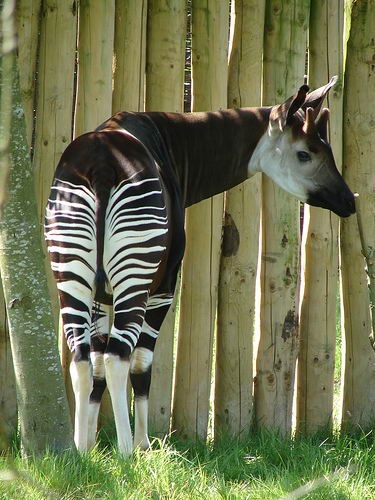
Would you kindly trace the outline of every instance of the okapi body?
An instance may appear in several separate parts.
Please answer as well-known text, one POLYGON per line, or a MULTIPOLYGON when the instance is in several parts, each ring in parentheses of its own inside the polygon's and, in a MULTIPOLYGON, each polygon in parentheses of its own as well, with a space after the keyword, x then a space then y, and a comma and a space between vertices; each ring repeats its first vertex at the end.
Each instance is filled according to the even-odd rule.
POLYGON ((125 455, 130 454, 133 447, 149 448, 147 425, 148 400, 153 353, 158 333, 172 300, 177 276, 185 247, 184 212, 186 207, 231 188, 259 172, 267 174, 281 187, 304 202, 331 210, 343 218, 355 212, 354 196, 337 170, 327 138, 328 110, 320 110, 324 97, 337 80, 333 79, 325 86, 310 93, 303 85, 296 94, 279 106, 185 114, 167 113, 117 113, 93 132, 80 136, 67 147, 57 167, 46 212, 45 233, 54 274, 59 292, 63 328, 73 356, 71 374, 76 403, 75 442, 78 450, 85 451, 94 445, 100 401, 104 390, 108 386, 114 411, 119 449, 125 455), (134 443, 130 427, 125 387, 129 374, 135 397, 135 420, 134 443), (113 324, 109 326, 109 311, 113 307, 113 324))

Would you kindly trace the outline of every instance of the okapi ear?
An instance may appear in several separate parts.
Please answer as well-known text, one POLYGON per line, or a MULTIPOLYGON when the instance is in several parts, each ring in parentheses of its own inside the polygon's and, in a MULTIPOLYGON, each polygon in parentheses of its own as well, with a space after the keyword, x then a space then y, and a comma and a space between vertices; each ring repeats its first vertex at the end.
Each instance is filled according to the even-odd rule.
POLYGON ((296 112, 301 108, 305 101, 307 93, 309 89, 308 85, 304 85, 300 87, 297 93, 288 99, 283 103, 281 105, 275 106, 272 108, 270 116, 270 125, 272 130, 276 130, 283 131, 286 125, 290 124, 291 119, 296 112))
POLYGON ((324 108, 321 112, 316 122, 316 127, 319 134, 322 139, 326 142, 328 142, 328 125, 329 113, 330 113, 328 108, 324 108))
POLYGON ((338 76, 333 76, 330 80, 326 85, 315 90, 308 94, 307 93, 306 99, 301 108, 305 111, 309 107, 314 109, 315 115, 315 119, 318 115, 325 97, 329 90, 336 84, 338 80, 338 76))

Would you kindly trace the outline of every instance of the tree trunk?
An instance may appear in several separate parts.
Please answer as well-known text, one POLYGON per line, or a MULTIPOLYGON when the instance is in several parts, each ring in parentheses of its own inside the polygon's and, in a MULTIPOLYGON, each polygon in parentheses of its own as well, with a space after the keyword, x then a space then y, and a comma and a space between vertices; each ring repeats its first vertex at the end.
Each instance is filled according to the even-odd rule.
MULTIPOLYGON (((225 431, 235 435, 248 432, 252 423, 253 405, 253 341, 255 310, 256 278, 258 263, 260 200, 260 176, 255 176, 252 180, 234 188, 226 193, 223 245, 221 260, 218 305, 218 326, 216 354, 215 403, 215 435, 225 431)), ((228 107, 232 108, 250 106, 259 106, 261 102, 263 35, 265 1, 253 0, 237 0, 232 6, 232 19, 235 19, 234 34, 231 50, 228 80, 228 107)))
POLYGON ((4 293, 7 308, 11 343, 17 386, 17 397, 22 446, 25 454, 40 454, 48 448, 57 451, 62 451, 72 446, 72 431, 63 383, 45 272, 35 197, 34 186, 31 181, 33 174, 28 152, 24 114, 19 111, 22 107, 18 75, 18 69, 15 69, 13 87, 13 100, 11 156, 12 166, 9 185, 9 200, 4 210, 3 219, 0 223, 0 270, 3 281, 4 293))
MULTIPOLYGON (((302 268, 301 275, 304 279, 301 306, 300 337, 300 350, 298 363, 297 428, 300 433, 314 432, 332 426, 334 379, 336 335, 336 306, 338 275, 338 217, 329 211, 305 205, 304 230, 302 241, 302 268)), ((341 169, 342 157, 342 120, 343 34, 344 1, 332 2, 317 1, 312 3, 310 12, 309 69, 309 84, 312 89, 319 87, 329 80, 335 74, 339 75, 340 79, 333 92, 329 94, 327 104, 331 110, 330 121, 330 141, 338 167, 341 169)))
MULTIPOLYGON (((257 425, 278 430, 282 434, 288 434, 291 429, 295 368, 298 345, 298 282, 299 260, 299 202, 283 191, 268 178, 263 176, 261 283, 262 290, 260 310, 260 321, 261 329, 257 360, 257 372, 255 382, 255 400, 257 425)), ((278 103, 296 92, 303 82, 301 77, 304 73, 309 7, 309 0, 284 2, 273 0, 267 2, 265 32, 263 102, 268 105, 278 103)))
MULTIPOLYGON (((209 414, 212 364, 212 352, 216 313, 218 279, 223 210, 223 195, 219 195, 188 208, 186 220, 187 245, 183 265, 180 310, 180 329, 178 342, 173 419, 173 427, 181 435, 205 438, 207 434, 208 418, 209 414)), ((214 110, 227 105, 227 62, 229 15, 229 1, 216 2, 212 0, 195 0, 192 4, 192 49, 193 111, 214 110)))
MULTIPOLYGON (((375 100, 375 68, 373 59, 374 49, 375 0, 358 0, 352 4, 351 26, 347 52, 345 79, 344 118, 344 156, 343 173, 352 190, 359 193, 361 199, 357 204, 357 215, 342 221, 341 259, 342 265, 342 283, 346 348, 345 352, 344 393, 342 413, 342 424, 345 429, 356 428, 367 429, 372 427, 375 421, 375 383, 374 354, 369 341, 371 330, 371 314, 367 284, 368 280, 365 270, 365 261, 361 251, 361 240, 358 221, 362 230, 363 252, 368 255, 375 247, 375 183, 373 158, 375 153, 375 114, 373 104, 375 100)), ((373 275, 371 265, 366 269, 373 275)))
POLYGON ((147 8, 147 0, 116 0, 115 11, 114 58, 115 58, 113 81, 112 112, 115 113, 123 110, 136 111, 143 111, 145 95, 144 90, 144 83, 146 44, 147 8))
MULTIPOLYGON (((185 55, 186 18, 186 0, 174 0, 167 3, 163 0, 153 0, 149 2, 147 42, 146 83, 146 111, 183 111, 183 94, 185 55)), ((178 293, 176 292, 174 301, 161 329, 155 351, 152 373, 152 380, 150 394, 150 403, 149 418, 150 428, 157 434, 162 435, 170 431, 171 407, 173 383, 175 314, 177 297, 178 293)))

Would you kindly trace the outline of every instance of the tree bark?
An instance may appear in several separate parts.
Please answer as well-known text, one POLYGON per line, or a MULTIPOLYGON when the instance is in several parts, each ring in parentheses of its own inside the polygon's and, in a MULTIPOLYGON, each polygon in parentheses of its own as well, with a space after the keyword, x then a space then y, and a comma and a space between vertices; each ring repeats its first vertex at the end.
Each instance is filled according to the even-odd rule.
POLYGON ((62 451, 72 446, 72 429, 69 417, 64 385, 62 380, 60 364, 44 266, 45 258, 42 250, 31 166, 26 138, 25 118, 22 109, 18 73, 18 68, 14 65, 11 157, 12 165, 9 184, 9 200, 4 210, 3 219, 0 223, 0 267, 9 322, 10 337, 16 378, 19 419, 21 434, 21 443, 25 454, 40 454, 48 448, 57 451, 62 451))

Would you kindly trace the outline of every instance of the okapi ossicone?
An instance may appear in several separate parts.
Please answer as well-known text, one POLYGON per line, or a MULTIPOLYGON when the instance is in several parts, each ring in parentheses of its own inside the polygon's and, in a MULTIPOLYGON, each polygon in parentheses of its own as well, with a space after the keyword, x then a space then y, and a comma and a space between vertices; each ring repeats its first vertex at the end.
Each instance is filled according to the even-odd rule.
POLYGON ((80 451, 87 451, 95 442, 99 406, 104 389, 108 386, 113 406, 120 453, 128 456, 134 446, 148 448, 147 414, 153 352, 160 327, 171 303, 185 244, 184 213, 186 207, 231 188, 260 172, 265 173, 285 190, 308 204, 331 210, 342 218, 355 212, 354 196, 337 169, 327 137, 328 109, 320 110, 325 96, 336 81, 334 77, 328 84, 310 93, 305 84, 294 95, 278 106, 183 114, 155 112, 119 112, 92 132, 80 136, 67 147, 57 167, 46 212, 45 233, 53 271, 59 292, 63 329, 73 357, 70 369, 76 404, 75 423, 75 444, 80 451), (135 427, 133 444, 125 389, 129 375, 135 398, 135 427), (113 307, 113 324, 109 326, 109 311, 113 307))

